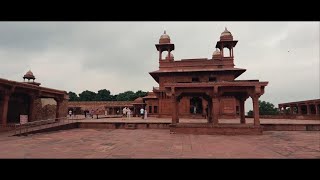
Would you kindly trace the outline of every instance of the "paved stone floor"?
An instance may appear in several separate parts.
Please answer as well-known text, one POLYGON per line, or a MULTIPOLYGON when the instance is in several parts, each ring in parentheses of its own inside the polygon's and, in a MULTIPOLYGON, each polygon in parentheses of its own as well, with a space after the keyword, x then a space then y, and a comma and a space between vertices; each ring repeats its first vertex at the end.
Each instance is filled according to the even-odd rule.
POLYGON ((194 135, 170 134, 169 130, 159 129, 137 129, 133 130, 119 129, 74 129, 47 133, 30 135, 26 137, 0 137, 0 158, 315 158, 320 159, 320 131, 268 131, 261 135, 240 135, 234 136, 212 135, 194 135))

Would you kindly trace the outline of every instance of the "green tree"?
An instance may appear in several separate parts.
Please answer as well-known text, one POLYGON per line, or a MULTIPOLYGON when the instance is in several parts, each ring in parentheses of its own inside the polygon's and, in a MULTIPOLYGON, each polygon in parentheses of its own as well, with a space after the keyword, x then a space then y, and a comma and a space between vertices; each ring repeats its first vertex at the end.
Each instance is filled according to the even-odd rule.
POLYGON ((116 99, 118 101, 133 101, 135 98, 135 93, 132 91, 127 91, 123 93, 119 93, 116 99))
POLYGON ((147 95, 147 92, 145 92, 140 90, 135 93, 132 91, 127 91, 123 93, 119 93, 118 95, 114 95, 116 96, 116 100, 119 101, 133 101, 139 97, 143 97, 147 95))
POLYGON ((101 90, 99 90, 95 98, 95 101, 111 101, 113 99, 111 94, 109 90, 103 89, 101 90))
POLYGON ((117 99, 118 95, 112 95, 111 97, 111 101, 117 101, 117 99))
POLYGON ((68 92, 69 97, 69 101, 78 101, 79 99, 78 95, 75 93, 71 91, 68 92))
MULTIPOLYGON (((260 101, 259 99, 259 115, 275 115, 279 114, 279 112, 278 108, 275 107, 272 103, 264 101, 260 101)), ((253 116, 253 112, 251 109, 248 113, 248 116, 253 116)))
POLYGON ((139 97, 142 97, 147 96, 148 92, 145 92, 140 90, 136 92, 135 95, 135 99, 139 97))
POLYGON ((94 101, 96 98, 96 93, 91 91, 86 90, 79 94, 79 101, 94 101))
POLYGON ((132 91, 125 91, 125 92, 114 95, 113 94, 112 96, 110 91, 105 89, 101 89, 97 93, 87 90, 79 94, 79 98, 76 93, 70 91, 69 93, 70 101, 134 101, 136 98, 145 96, 149 93, 139 90, 135 93, 132 91))

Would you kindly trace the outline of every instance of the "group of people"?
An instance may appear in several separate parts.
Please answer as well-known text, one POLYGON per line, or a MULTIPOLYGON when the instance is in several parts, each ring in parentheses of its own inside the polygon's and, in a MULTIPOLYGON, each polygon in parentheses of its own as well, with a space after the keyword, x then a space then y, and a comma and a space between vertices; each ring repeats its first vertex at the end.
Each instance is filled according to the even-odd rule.
POLYGON ((126 107, 124 108, 123 108, 122 112, 123 110, 123 117, 126 117, 130 119, 132 113, 130 109, 126 107))
MULTIPOLYGON (((123 117, 127 117, 129 120, 132 114, 132 111, 127 107, 126 107, 122 109, 123 115, 123 117)), ((147 110, 142 108, 140 110, 140 115, 142 119, 147 119, 147 110)))
POLYGON ((96 113, 97 118, 98 120, 98 108, 96 111, 92 109, 89 111, 90 110, 85 110, 84 112, 85 118, 89 117, 93 118, 96 113))
POLYGON ((143 119, 147 119, 147 110, 142 108, 140 110, 140 114, 142 118, 143 119))
MULTIPOLYGON (((90 110, 85 110, 84 113, 85 118, 89 117, 93 118, 96 113, 97 117, 98 120, 98 108, 96 111, 92 109, 89 111, 90 110)), ((126 107, 122 109, 123 117, 127 117, 129 120, 130 118, 131 117, 133 113, 130 109, 131 108, 126 107)), ((140 110, 140 115, 142 119, 147 119, 148 113, 146 109, 142 108, 140 110)), ((70 117, 70 118, 75 116, 74 112, 71 110, 70 109, 68 113, 70 117)), ((107 115, 107 113, 109 112, 105 111, 105 115, 107 115)), ((119 114, 119 110, 118 109, 117 114, 119 114)))

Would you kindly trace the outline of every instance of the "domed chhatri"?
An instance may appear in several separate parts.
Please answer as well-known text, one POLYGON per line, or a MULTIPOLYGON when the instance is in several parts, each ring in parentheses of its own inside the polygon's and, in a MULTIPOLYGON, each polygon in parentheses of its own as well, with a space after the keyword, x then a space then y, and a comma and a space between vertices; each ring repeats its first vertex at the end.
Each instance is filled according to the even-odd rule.
POLYGON ((228 41, 233 41, 233 37, 230 31, 229 32, 225 26, 225 30, 221 33, 220 40, 223 41, 223 40, 228 41))
POLYGON ((23 77, 25 83, 31 84, 39 86, 41 85, 41 83, 35 82, 35 78, 36 79, 34 75, 30 69, 23 77), (27 81, 29 82, 25 82, 25 79, 29 80, 27 81), (34 81, 29 81, 32 79, 34 81))
POLYGON ((31 71, 30 69, 23 77, 24 81, 26 79, 28 79, 28 81, 31 79, 35 80, 36 78, 35 77, 31 71))
POLYGON ((220 57, 221 56, 221 52, 217 49, 213 52, 213 55, 211 56, 216 57, 220 57))
POLYGON ((166 32, 165 30, 163 36, 162 34, 159 40, 159 44, 170 44, 171 43, 169 35, 166 34, 166 32))

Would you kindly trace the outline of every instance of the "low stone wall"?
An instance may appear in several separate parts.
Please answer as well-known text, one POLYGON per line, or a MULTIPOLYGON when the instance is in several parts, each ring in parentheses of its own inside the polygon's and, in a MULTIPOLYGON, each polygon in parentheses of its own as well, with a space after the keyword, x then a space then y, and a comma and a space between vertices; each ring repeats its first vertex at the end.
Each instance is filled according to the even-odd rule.
POLYGON ((264 131, 320 131, 320 124, 263 124, 262 126, 264 131))
MULTIPOLYGON (((294 119, 301 120, 320 120, 320 115, 316 116, 318 115, 260 115, 260 118, 263 119, 289 119, 296 120, 294 119)), ((254 118, 251 116, 246 116, 246 118, 254 118)))
POLYGON ((211 127, 201 126, 198 127, 193 125, 185 126, 180 124, 178 125, 171 125, 170 128, 170 133, 179 134, 187 134, 206 135, 262 135, 263 129, 262 127, 258 127, 250 126, 252 127, 247 126, 247 127, 242 126, 236 127, 238 126, 215 126, 211 127))
MULTIPOLYGON (((169 129, 170 133, 177 134, 184 134, 207 135, 259 135, 263 134, 263 131, 320 131, 320 124, 265 124, 258 126, 249 125, 233 124, 222 124, 216 125, 200 123, 184 123, 173 125, 170 123, 137 123, 117 122, 113 123, 109 122, 75 122, 73 123, 45 128, 39 130, 35 130, 27 134, 31 134, 63 130, 78 128, 99 129, 169 129)), ((6 129, 2 129, 2 131, 0 127, 0 132, 11 130, 13 130, 13 127, 9 127, 6 129)))

